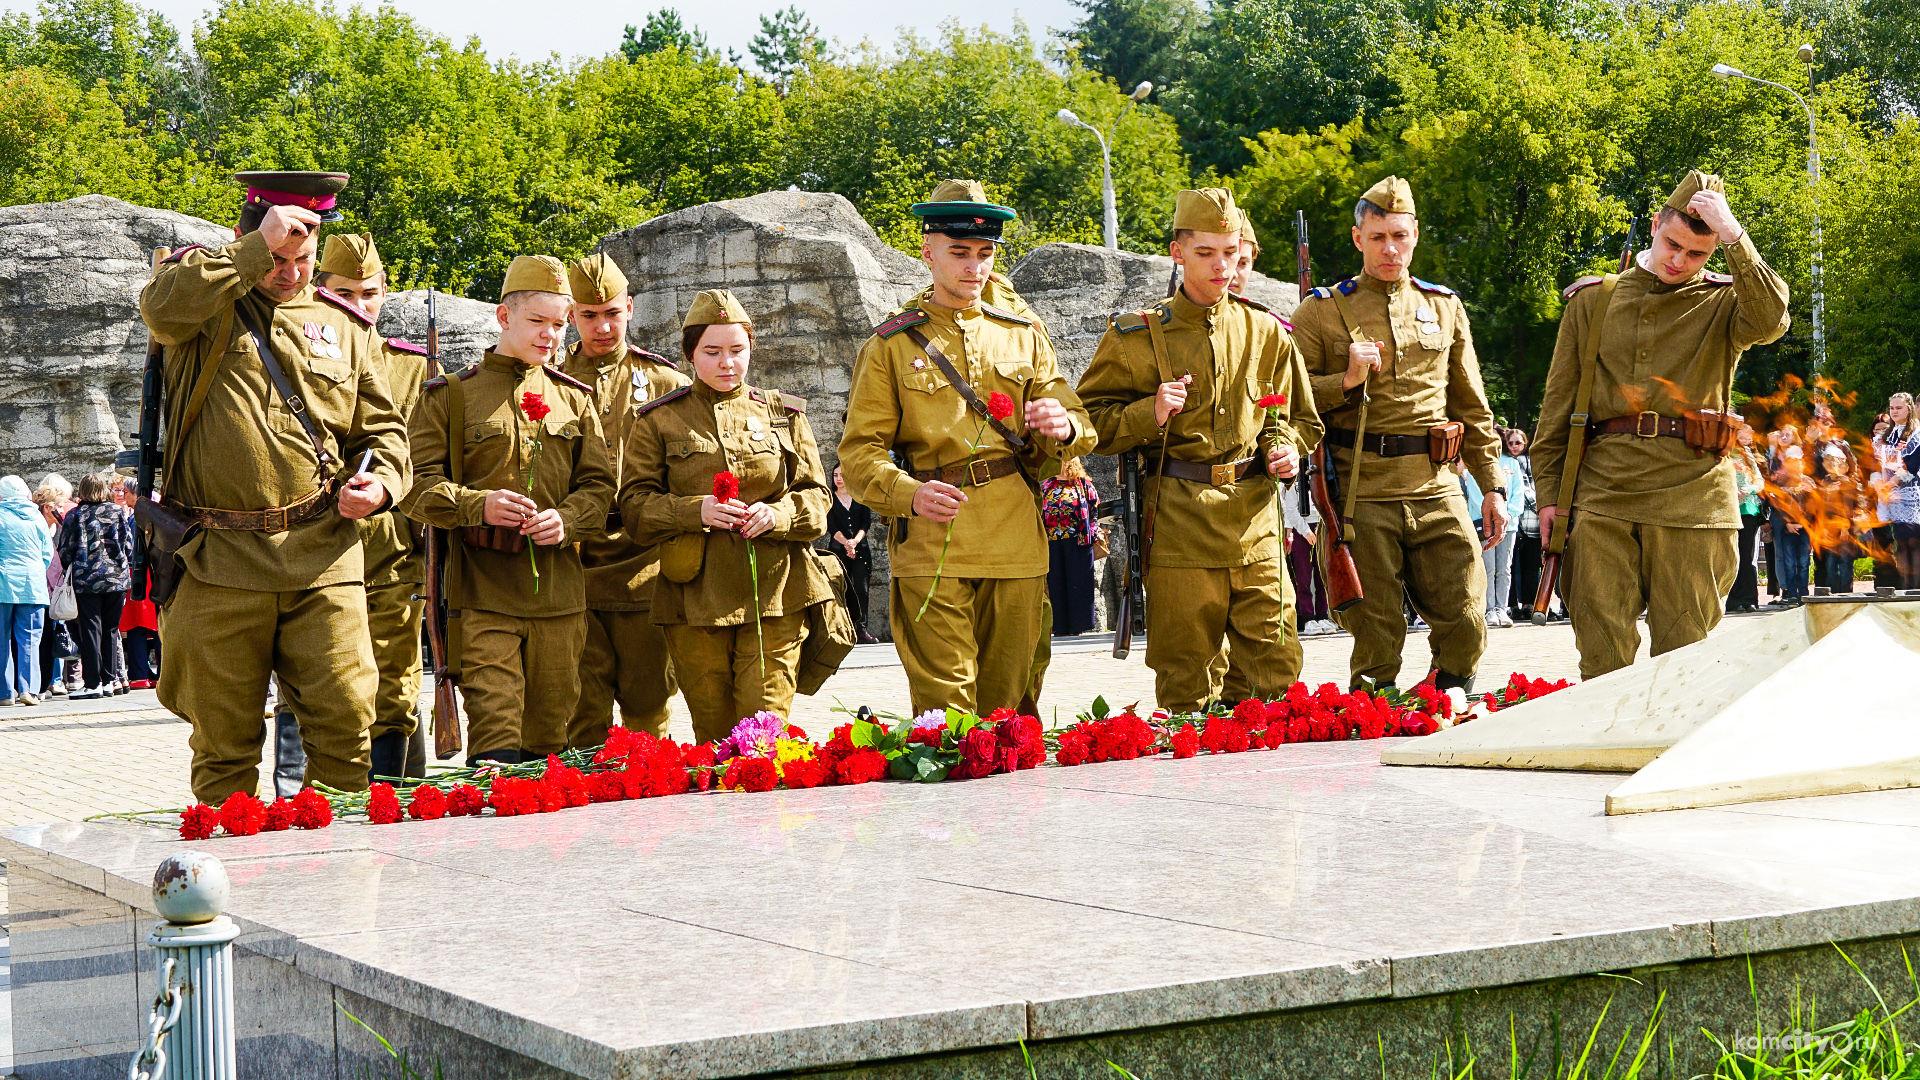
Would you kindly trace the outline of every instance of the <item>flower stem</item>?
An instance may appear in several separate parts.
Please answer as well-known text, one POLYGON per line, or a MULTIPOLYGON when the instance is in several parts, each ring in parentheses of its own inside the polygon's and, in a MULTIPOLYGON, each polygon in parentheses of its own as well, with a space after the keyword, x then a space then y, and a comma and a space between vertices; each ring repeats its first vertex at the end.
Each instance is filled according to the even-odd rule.
MULTIPOLYGON (((932 582, 913 618, 914 623, 919 622, 929 605, 932 597, 942 578, 945 560, 953 533, 954 521, 949 520, 932 582)), ((967 461, 969 473, 983 439, 987 423, 983 420, 978 427, 974 440, 970 443, 967 461)))
POLYGON ((766 674, 764 650, 764 638, 762 625, 756 550, 753 541, 749 538, 747 542, 750 573, 752 580, 754 617, 756 629, 756 640, 759 653, 759 666, 763 689, 766 679, 766 674))

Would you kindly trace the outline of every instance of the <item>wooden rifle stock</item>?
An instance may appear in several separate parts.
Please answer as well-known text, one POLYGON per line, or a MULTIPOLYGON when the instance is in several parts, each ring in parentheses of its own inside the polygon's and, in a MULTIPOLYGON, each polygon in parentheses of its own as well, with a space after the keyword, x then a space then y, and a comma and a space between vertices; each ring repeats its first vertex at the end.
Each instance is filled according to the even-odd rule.
POLYGON ((448 544, 459 542, 445 530, 430 526, 427 531, 426 570, 426 623, 434 680, 433 731, 436 756, 443 761, 462 750, 457 692, 458 678, 450 669, 448 648, 449 614, 445 585, 448 544))
POLYGON ((1548 613, 1556 588, 1561 569, 1562 555, 1554 553, 1544 555, 1540 580, 1533 603, 1531 620, 1534 625, 1545 625, 1548 620, 1548 613))
POLYGON ((1324 543, 1328 544, 1323 567, 1329 610, 1338 613, 1358 603, 1365 597, 1362 585, 1345 531, 1332 484, 1337 483, 1337 475, 1330 445, 1323 441, 1312 456, 1309 471, 1309 486, 1311 497, 1326 527, 1324 543))
POLYGON ((1114 626, 1115 637, 1112 654, 1115 659, 1127 659, 1131 651, 1135 620, 1144 610, 1141 507, 1142 499, 1138 452, 1128 451, 1121 454, 1121 522, 1127 546, 1125 569, 1114 626))

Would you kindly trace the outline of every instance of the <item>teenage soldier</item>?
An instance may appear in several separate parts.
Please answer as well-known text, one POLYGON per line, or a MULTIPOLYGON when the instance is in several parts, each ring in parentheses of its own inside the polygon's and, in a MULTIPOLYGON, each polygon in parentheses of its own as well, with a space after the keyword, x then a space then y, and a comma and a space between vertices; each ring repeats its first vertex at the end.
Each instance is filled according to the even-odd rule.
MULTIPOLYGON (((1351 686, 1390 686, 1398 681, 1407 626, 1402 596, 1428 624, 1435 670, 1427 676, 1437 688, 1471 688, 1486 641, 1484 539, 1477 539, 1453 462, 1462 458, 1484 495, 1482 514, 1484 536, 1499 540, 1507 520, 1505 480, 1497 465, 1498 443, 1474 351, 1466 310, 1453 290, 1412 277, 1409 268, 1420 235, 1409 183, 1391 175, 1370 188, 1355 206, 1352 238, 1364 261, 1361 275, 1310 292, 1294 314, 1295 337, 1306 360, 1338 474, 1342 514, 1350 513, 1351 549, 1364 594, 1363 602, 1332 617, 1355 637, 1350 663, 1351 686)), ((1325 522, 1319 548, 1323 555, 1339 538, 1339 523, 1325 522)))
POLYGON ((1091 422, 1059 372, 1052 347, 1033 319, 981 301, 1011 208, 989 203, 976 180, 943 181, 929 201, 910 208, 923 222, 922 258, 934 280, 928 296, 877 326, 856 363, 839 459, 850 491, 878 514, 892 517, 890 621, 916 712, 948 706, 979 712, 1018 705, 1034 685, 1049 553, 1039 507, 1038 480, 1058 471, 1060 459, 1085 454, 1095 442, 1091 422), (1003 419, 991 417, 989 399, 997 393, 1010 399, 1013 411, 1003 419))
POLYGON ((501 338, 478 365, 454 376, 430 379, 410 427, 418 485, 404 504, 410 516, 450 532, 449 607, 461 613, 448 632, 458 634, 470 761, 489 759, 513 764, 563 750, 579 689, 579 660, 585 641, 585 580, 577 543, 602 535, 613 484, 591 388, 552 366, 563 344, 572 304, 566 268, 554 257, 515 257, 506 274, 497 314, 501 338))
POLYGON ((809 546, 825 533, 829 490, 802 399, 747 385, 753 342, 751 320, 731 291, 713 290, 698 294, 682 324, 682 352, 697 376, 691 386, 672 391, 639 410, 627 442, 621 502, 623 515, 638 542, 659 545, 660 559, 650 617, 661 625, 699 743, 725 738, 739 720, 764 710, 788 717, 795 693, 808 607, 833 598, 832 585, 809 546), (738 487, 730 498, 716 494, 715 477, 732 472, 738 487))
MULTIPOLYGON (((580 664, 580 695, 568 732, 568 745, 587 748, 604 743, 617 701, 623 726, 666 736, 674 684, 665 638, 649 614, 658 568, 656 549, 636 543, 618 520, 617 503, 605 537, 582 543, 581 556, 586 572, 587 638, 580 664)), ((625 274, 602 252, 585 258, 568 267, 578 342, 570 348, 563 370, 593 388, 617 492, 622 486, 623 447, 640 407, 691 381, 663 357, 629 346, 626 337, 633 306, 625 274)))
MULTIPOLYGON (((422 674, 421 625, 423 602, 416 598, 426 577, 423 554, 415 546, 411 521, 397 507, 362 519, 359 526, 364 553, 369 628, 378 678, 370 736, 372 777, 424 776, 424 743, 416 768, 408 768, 410 745, 420 731, 417 712, 422 674)), ((371 235, 337 233, 327 237, 315 277, 317 285, 358 304, 376 323, 388 293, 386 273, 371 235)), ((421 383, 432 376, 424 349, 396 337, 381 341, 379 367, 402 421, 409 421, 419 400, 421 383)))
POLYGON ((1244 293, 1260 249, 1252 223, 1246 211, 1238 210, 1240 247, 1230 291, 1240 295, 1244 293))
POLYGON ((356 305, 312 287, 319 224, 339 217, 333 206, 348 177, 337 173, 243 173, 235 178, 249 186, 233 241, 216 251, 194 246, 172 255, 141 294, 142 318, 165 349, 166 506, 200 528, 178 549, 179 581, 162 614, 160 702, 192 725, 192 788, 197 800, 216 805, 235 791, 256 792, 267 688, 275 676, 301 724, 309 781, 351 791, 366 789, 369 763, 368 727, 376 685, 358 521, 388 508, 410 483, 405 432, 379 369, 382 361, 372 322, 356 305))
POLYGON ((1777 340, 1789 328, 1789 288, 1761 256, 1729 206, 1720 177, 1693 171, 1676 188, 1656 217, 1652 244, 1624 274, 1582 278, 1570 286, 1532 450, 1543 537, 1572 509, 1563 585, 1585 680, 1633 663, 1640 640, 1636 620, 1645 612, 1655 656, 1702 639, 1714 628, 1737 570, 1736 544, 1740 518, 1733 468, 1722 456, 1733 444, 1739 422, 1727 411, 1733 373, 1745 349, 1777 340), (1716 248, 1725 255, 1731 276, 1704 271, 1716 248), (1569 439, 1585 438, 1584 459, 1576 459, 1569 439), (1578 412, 1584 433, 1569 421, 1578 412))
POLYGON ((1275 480, 1293 477, 1322 434, 1301 361, 1284 324, 1262 305, 1229 291, 1239 272, 1241 217, 1228 190, 1214 188, 1178 192, 1169 249, 1184 278, 1175 295, 1147 310, 1115 314, 1078 389, 1099 433, 1098 454, 1145 450, 1143 504, 1152 516, 1141 537, 1146 591, 1147 664, 1155 671, 1156 704, 1172 711, 1195 711, 1211 700, 1278 696, 1298 678, 1302 659, 1295 623, 1293 590, 1279 543, 1275 480), (1279 419, 1260 403, 1271 395, 1285 395, 1279 419), (1224 646, 1229 656, 1223 670, 1216 660, 1224 646))

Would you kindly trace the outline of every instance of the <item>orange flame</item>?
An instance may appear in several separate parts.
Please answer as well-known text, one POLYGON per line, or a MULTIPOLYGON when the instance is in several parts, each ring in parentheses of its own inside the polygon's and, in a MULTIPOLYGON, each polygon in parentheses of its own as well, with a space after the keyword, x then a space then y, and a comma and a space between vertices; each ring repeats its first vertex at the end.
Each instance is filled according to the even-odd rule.
POLYGON ((1773 394, 1751 400, 1772 417, 1767 439, 1786 436, 1779 449, 1794 445, 1802 451, 1799 459, 1785 459, 1779 471, 1763 477, 1765 497, 1777 514, 1809 536, 1814 553, 1840 553, 1892 562, 1892 553, 1875 539, 1871 531, 1885 523, 1878 518, 1878 504, 1887 497, 1888 483, 1879 476, 1879 457, 1870 437, 1847 431, 1834 416, 1833 407, 1850 408, 1858 398, 1833 380, 1817 377, 1804 405, 1795 399, 1806 384, 1794 375, 1784 376, 1773 394), (1836 446, 1843 452, 1844 466, 1828 468, 1826 451, 1836 446))

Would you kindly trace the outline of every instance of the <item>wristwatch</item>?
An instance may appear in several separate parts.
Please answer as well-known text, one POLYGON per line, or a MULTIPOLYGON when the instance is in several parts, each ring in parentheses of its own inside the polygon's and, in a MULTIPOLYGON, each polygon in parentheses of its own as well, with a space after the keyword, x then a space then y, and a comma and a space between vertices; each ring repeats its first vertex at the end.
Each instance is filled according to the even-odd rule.
POLYGON ((1495 487, 1489 490, 1488 494, 1496 494, 1503 498, 1507 497, 1507 489, 1503 486, 1495 487))

